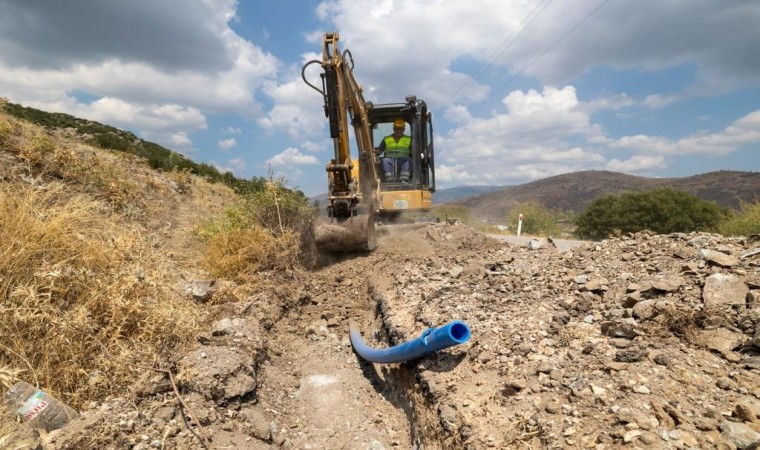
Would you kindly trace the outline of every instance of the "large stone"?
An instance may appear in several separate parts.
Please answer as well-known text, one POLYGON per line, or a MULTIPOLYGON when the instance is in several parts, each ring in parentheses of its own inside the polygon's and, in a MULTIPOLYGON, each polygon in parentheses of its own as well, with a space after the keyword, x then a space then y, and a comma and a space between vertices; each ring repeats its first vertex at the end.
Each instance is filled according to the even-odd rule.
POLYGON ((739 265, 739 260, 737 257, 730 255, 717 251, 706 249, 700 249, 698 252, 698 258, 705 260, 710 263, 720 266, 725 267, 733 267, 739 265))
POLYGON ((707 348, 723 353, 731 352, 731 351, 745 343, 747 339, 744 334, 735 332, 724 328, 718 328, 710 330, 700 330, 698 333, 698 339, 699 343, 707 348))
POLYGON ((739 449, 745 449, 756 443, 760 442, 760 434, 745 424, 727 421, 724 421, 720 426, 723 438, 730 442, 739 449))
POLYGON ((706 249, 700 249, 698 252, 698 258, 703 259, 712 264, 724 267, 733 267, 739 265, 739 260, 737 257, 730 255, 717 251, 706 249))
POLYGON ((666 273, 654 276, 650 281, 652 287, 658 290, 668 292, 674 292, 678 290, 684 283, 683 278, 677 275, 673 274, 666 273))
POLYGON ((731 274, 716 273, 706 278, 703 290, 703 300, 705 307, 715 307, 737 305, 745 305, 747 295, 749 291, 748 287, 738 276, 731 274))

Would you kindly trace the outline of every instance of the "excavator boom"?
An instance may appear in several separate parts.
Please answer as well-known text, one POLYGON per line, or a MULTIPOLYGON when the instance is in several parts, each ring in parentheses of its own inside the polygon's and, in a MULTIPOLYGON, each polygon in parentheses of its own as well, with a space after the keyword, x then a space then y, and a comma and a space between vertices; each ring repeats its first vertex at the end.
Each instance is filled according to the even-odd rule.
POLYGON ((338 43, 339 33, 326 33, 323 38, 322 61, 310 61, 303 68, 302 75, 305 82, 323 95, 325 114, 329 121, 330 135, 334 143, 334 157, 326 166, 328 177, 328 199, 327 216, 319 216, 315 235, 318 248, 331 251, 373 250, 377 244, 374 225, 374 218, 378 197, 378 183, 375 160, 368 120, 367 110, 372 106, 364 101, 362 89, 353 77, 353 58, 348 50, 341 52, 338 43), (322 67, 322 88, 312 85, 306 78, 306 68, 313 63, 320 63, 322 67), (348 122, 353 127, 358 149, 358 164, 351 160, 348 122))
MULTIPOLYGON (((307 62, 301 71, 304 82, 322 95, 334 149, 333 157, 326 166, 328 177, 328 202, 326 210, 318 218, 315 233, 317 248, 331 252, 370 251, 377 247, 376 224, 398 223, 402 213, 429 211, 432 205, 431 195, 435 188, 433 161, 432 119, 425 102, 409 95, 405 102, 376 105, 365 101, 361 87, 353 76, 353 58, 348 50, 340 51, 338 32, 330 32, 323 35, 322 59, 307 62), (383 141, 391 133, 394 123, 402 123, 409 134, 405 136, 409 153, 401 163, 383 164, 383 178, 379 177, 381 164, 377 155, 385 149, 383 141), (310 83, 306 75, 307 68, 313 64, 321 65, 321 86, 310 83), (352 160, 349 127, 353 127, 353 133, 357 149, 356 160, 352 160)), ((396 158, 388 158, 387 154, 384 163, 396 158)))

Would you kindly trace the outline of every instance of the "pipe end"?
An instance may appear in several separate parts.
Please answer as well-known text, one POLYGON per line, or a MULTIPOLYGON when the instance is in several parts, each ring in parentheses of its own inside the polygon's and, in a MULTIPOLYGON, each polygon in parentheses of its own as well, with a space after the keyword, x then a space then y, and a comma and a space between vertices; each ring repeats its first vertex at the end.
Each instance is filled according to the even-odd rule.
POLYGON ((468 325, 461 321, 455 321, 450 324, 449 329, 449 334, 450 338, 458 344, 462 344, 468 341, 471 335, 471 331, 468 325))

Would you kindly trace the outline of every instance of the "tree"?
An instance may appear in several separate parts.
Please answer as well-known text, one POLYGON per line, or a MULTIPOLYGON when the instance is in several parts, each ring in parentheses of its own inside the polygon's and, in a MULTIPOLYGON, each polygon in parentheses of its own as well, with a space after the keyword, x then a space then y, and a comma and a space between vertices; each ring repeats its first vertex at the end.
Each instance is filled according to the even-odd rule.
POLYGON ((663 234, 678 232, 705 231, 716 231, 720 223, 731 215, 730 211, 712 202, 705 201, 688 193, 670 188, 660 188, 654 190, 624 193, 618 196, 614 195, 602 197, 591 203, 587 210, 576 218, 576 233, 580 238, 601 239, 617 233, 624 233, 648 230, 663 234))

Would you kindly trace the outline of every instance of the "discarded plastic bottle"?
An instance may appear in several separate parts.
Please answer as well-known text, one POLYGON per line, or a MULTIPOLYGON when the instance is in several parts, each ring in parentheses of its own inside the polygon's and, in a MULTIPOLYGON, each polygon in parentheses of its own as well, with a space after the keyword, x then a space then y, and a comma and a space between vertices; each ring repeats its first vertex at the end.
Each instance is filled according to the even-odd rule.
POLYGON ((4 400, 17 415, 34 427, 49 431, 61 428, 72 419, 78 417, 78 413, 72 408, 41 390, 23 381, 19 381, 6 392, 4 400))

